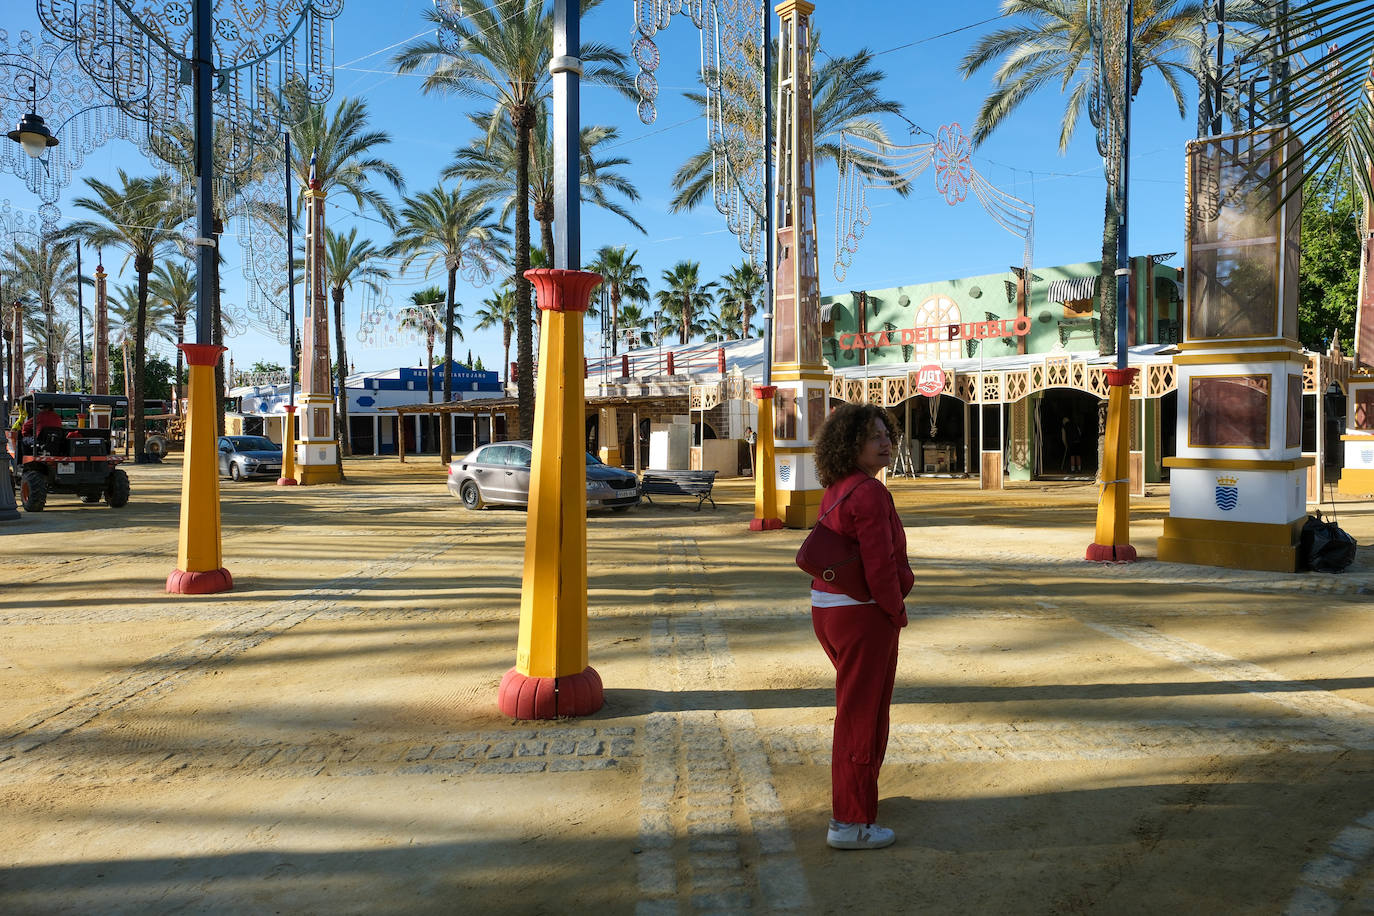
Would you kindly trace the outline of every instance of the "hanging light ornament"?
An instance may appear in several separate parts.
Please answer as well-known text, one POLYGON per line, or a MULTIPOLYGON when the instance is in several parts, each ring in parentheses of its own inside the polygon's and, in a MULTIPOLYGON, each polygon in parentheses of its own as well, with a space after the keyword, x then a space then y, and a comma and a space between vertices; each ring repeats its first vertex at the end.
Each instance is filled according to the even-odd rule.
POLYGON ((706 100, 708 141, 712 159, 712 202, 757 268, 761 267, 762 231, 767 206, 764 201, 763 114, 765 110, 760 33, 764 6, 754 0, 634 0, 632 55, 638 68, 634 82, 640 98, 638 112, 641 122, 651 125, 657 118, 656 100, 659 89, 655 73, 662 59, 654 37, 670 25, 674 15, 685 15, 700 32, 700 77, 707 90, 706 100))
POLYGON ((996 187, 972 166, 972 143, 956 121, 941 127, 932 142, 908 145, 875 143, 848 133, 841 133, 836 215, 836 251, 833 275, 842 283, 873 215, 867 201, 868 188, 895 189, 910 186, 929 166, 936 166, 935 187, 949 206, 956 206, 971 194, 1000 227, 1024 240, 1023 263, 1028 277, 1033 253, 1034 206, 996 187))

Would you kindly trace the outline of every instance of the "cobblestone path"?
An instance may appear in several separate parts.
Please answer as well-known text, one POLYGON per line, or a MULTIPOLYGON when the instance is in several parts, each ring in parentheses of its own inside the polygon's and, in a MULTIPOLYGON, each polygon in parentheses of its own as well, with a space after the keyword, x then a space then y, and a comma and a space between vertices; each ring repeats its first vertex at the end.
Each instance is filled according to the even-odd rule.
POLYGON ((750 710, 678 709, 674 700, 682 691, 727 691, 734 663, 715 603, 707 590, 692 584, 706 582, 701 558, 692 539, 676 538, 663 545, 659 570, 662 584, 654 595, 658 613, 652 624, 651 647, 654 680, 672 687, 661 695, 660 708, 648 716, 644 735, 638 870, 641 914, 670 914, 683 912, 798 911, 808 908, 810 898, 785 815, 774 788, 766 750, 750 710))

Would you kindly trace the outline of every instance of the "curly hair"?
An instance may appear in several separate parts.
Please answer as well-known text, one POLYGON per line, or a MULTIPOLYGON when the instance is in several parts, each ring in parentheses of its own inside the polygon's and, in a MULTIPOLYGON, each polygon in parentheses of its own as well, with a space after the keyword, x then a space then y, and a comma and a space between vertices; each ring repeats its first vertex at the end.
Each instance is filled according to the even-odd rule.
POLYGON ((891 416, 885 408, 872 404, 854 404, 846 403, 835 409, 822 425, 817 435, 815 446, 818 480, 826 487, 846 477, 856 469, 858 456, 871 432, 876 421, 881 420, 894 436, 896 427, 891 416))

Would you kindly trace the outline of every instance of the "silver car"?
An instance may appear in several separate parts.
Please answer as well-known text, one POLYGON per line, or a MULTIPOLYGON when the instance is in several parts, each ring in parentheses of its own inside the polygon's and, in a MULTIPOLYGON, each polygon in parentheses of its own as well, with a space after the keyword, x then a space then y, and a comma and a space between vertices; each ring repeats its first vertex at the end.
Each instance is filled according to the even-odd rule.
POLYGON ((219 476, 228 476, 236 481, 248 478, 261 477, 279 478, 283 461, 282 449, 264 436, 221 436, 218 441, 219 476))
MULTIPOLYGON (((528 439, 486 444, 449 464, 447 485, 450 493, 459 498, 467 509, 475 510, 487 505, 527 506, 529 493, 532 444, 528 439)), ((638 479, 633 472, 606 465, 590 454, 586 455, 587 504, 589 509, 607 508, 624 512, 638 503, 640 496, 638 479)))

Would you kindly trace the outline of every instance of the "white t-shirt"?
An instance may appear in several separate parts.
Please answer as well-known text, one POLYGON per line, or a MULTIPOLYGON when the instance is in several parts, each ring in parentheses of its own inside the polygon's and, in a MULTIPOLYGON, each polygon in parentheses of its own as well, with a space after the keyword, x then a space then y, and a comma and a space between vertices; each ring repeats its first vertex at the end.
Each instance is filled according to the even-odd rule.
POLYGON ((832 607, 852 605, 871 605, 877 603, 873 600, 861 601, 845 594, 827 592, 811 589, 811 604, 815 607, 832 607))

